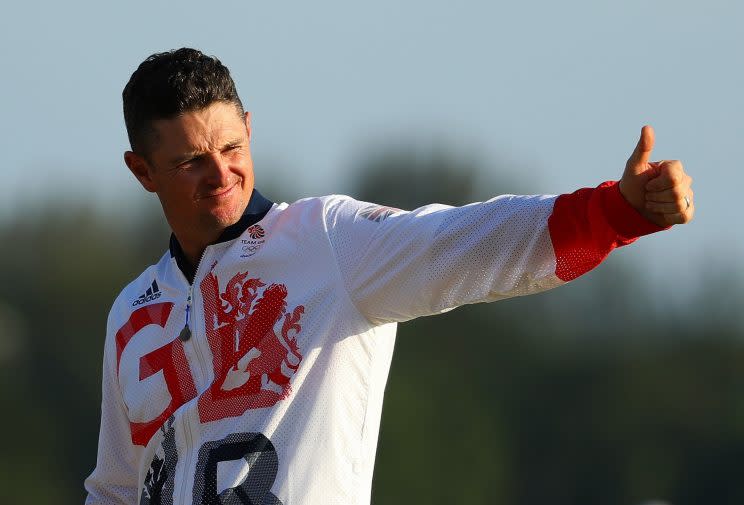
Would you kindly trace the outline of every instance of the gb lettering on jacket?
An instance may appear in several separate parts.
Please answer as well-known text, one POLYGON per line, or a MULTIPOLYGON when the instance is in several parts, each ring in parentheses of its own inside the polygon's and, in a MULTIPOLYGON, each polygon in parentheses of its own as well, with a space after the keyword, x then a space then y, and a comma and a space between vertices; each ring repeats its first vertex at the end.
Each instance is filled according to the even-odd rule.
POLYGON ((191 326, 194 337, 185 342, 177 337, 185 323, 185 311, 182 304, 166 301, 135 306, 127 321, 116 333, 117 373, 124 401, 127 406, 133 444, 144 446, 171 415, 184 403, 197 399, 199 420, 203 423, 241 415, 251 409, 271 407, 291 394, 291 382, 304 358, 297 339, 301 329, 304 305, 288 306, 288 292, 284 284, 266 282, 245 272, 238 272, 223 284, 213 270, 198 283, 199 298, 192 300, 191 326), (204 369, 211 368, 208 386, 198 394, 192 364, 199 362, 204 369))

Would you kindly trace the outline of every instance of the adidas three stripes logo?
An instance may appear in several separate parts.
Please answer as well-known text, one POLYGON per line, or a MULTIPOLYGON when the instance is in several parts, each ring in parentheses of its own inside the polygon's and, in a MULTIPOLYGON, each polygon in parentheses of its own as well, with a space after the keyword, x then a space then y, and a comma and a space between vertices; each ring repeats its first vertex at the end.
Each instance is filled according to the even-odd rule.
POLYGON ((155 300, 161 296, 161 293, 157 284, 156 280, 153 280, 151 286, 147 288, 146 292, 138 297, 133 303, 132 306, 136 306, 144 304, 151 301, 155 300))

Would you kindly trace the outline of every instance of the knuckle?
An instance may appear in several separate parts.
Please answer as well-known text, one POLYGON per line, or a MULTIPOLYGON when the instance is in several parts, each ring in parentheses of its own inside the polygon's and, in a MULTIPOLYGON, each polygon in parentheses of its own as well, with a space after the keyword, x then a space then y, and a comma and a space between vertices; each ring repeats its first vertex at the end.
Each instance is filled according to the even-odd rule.
POLYGON ((684 173, 684 171, 682 163, 678 160, 668 160, 665 165, 668 170, 672 172, 680 173, 684 173))

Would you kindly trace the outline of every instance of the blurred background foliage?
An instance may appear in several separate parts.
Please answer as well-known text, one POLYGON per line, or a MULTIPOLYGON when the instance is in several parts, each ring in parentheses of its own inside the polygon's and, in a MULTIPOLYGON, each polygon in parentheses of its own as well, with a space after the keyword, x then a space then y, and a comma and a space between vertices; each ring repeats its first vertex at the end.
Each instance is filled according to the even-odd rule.
MULTIPOLYGON (((724 264, 689 265, 702 270, 709 284, 690 288, 682 302, 666 303, 617 252, 615 257, 590 274, 558 290, 525 298, 468 307, 401 325, 386 396, 373 491, 373 504, 519 504, 523 505, 634 504, 657 498, 675 505, 744 504, 744 488, 738 479, 744 457, 744 330, 738 301, 742 299, 742 281, 724 264)), ((75 504, 84 501, 82 482, 95 465, 100 399, 100 364, 107 311, 119 290, 165 251, 169 232, 154 199, 142 200, 119 212, 52 202, 42 209, 21 212, 0 224, 2 266, 0 288, 0 387, 5 415, 0 417, 0 429, 7 435, 0 455, 1 503, 75 504)), ((477 160, 456 153, 399 146, 361 156, 356 172, 363 175, 348 192, 358 198, 409 209, 430 202, 461 204, 504 192, 530 191, 524 182, 484 180, 477 160)), ((305 195, 282 195, 280 182, 259 178, 258 188, 275 202, 305 195)))

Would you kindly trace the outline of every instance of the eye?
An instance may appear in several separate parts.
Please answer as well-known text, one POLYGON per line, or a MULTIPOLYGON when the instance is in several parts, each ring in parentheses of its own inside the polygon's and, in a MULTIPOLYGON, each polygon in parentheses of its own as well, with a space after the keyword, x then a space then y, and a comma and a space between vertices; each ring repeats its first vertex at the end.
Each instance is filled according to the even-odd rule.
POLYGON ((175 168, 179 170, 186 170, 192 167, 194 162, 196 161, 196 157, 191 159, 187 160, 178 164, 175 168))

